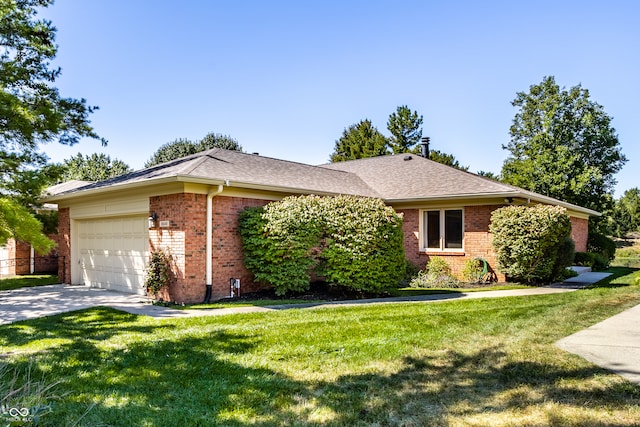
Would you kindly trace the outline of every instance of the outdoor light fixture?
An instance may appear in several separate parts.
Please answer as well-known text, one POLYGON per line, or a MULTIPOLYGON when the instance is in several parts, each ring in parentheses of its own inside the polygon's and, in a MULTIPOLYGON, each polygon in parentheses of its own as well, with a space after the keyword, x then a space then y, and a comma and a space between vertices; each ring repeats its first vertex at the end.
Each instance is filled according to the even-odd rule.
POLYGON ((155 212, 150 212, 150 214, 148 218, 148 228, 151 229, 156 227, 156 224, 158 220, 158 214, 155 212))
POLYGON ((508 197, 504 199, 505 203, 509 204, 513 203, 513 199, 514 201, 513 197, 508 197))

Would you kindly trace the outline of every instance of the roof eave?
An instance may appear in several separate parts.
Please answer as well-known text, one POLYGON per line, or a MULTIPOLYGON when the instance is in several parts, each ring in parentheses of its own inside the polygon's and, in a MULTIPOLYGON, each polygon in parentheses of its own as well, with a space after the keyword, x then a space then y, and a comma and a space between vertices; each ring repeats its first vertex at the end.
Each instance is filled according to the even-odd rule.
POLYGON ((414 203, 419 201, 430 202, 434 202, 457 201, 473 199, 480 200, 486 200, 500 198, 516 198, 525 199, 546 204, 554 205, 558 205, 567 209, 590 216, 601 216, 601 213, 593 210, 568 203, 549 197, 537 194, 533 194, 523 191, 505 191, 503 192, 479 193, 471 193, 452 195, 445 195, 429 197, 422 197, 395 199, 384 199, 387 203, 391 204, 414 203))
POLYGON ((159 185, 180 182, 198 183, 208 185, 216 185, 223 184, 225 181, 218 179, 211 179, 188 177, 180 175, 157 178, 152 178, 131 182, 103 186, 95 188, 82 189, 82 188, 68 192, 44 197, 41 200, 48 203, 57 203, 61 201, 70 200, 79 197, 92 196, 105 194, 117 191, 133 190, 152 185, 159 185))

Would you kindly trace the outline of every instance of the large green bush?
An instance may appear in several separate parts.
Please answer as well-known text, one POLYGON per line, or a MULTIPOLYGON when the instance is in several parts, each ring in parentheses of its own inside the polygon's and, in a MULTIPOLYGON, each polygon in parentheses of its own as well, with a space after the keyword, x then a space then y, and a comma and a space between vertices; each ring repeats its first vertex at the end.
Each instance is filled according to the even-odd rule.
POLYGON ((501 271, 511 278, 531 283, 548 282, 552 280, 555 273, 564 269, 566 261, 571 256, 558 257, 559 252, 564 246, 566 252, 565 239, 569 238, 571 229, 570 219, 564 208, 557 206, 536 205, 531 207, 527 206, 510 206, 498 209, 493 212, 491 220, 490 230, 493 235, 492 243, 497 256, 498 267, 501 271))
POLYGON ((588 252, 597 253, 601 255, 608 262, 614 259, 616 250, 616 244, 612 239, 601 233, 593 232, 594 233, 589 233, 587 247, 588 252))
POLYGON ((254 274, 256 281, 272 285, 278 295, 309 289, 311 273, 324 277, 328 283, 343 286, 356 291, 379 293, 394 287, 404 277, 405 267, 402 226, 402 217, 380 200, 353 196, 322 197, 314 196, 289 197, 261 208, 249 208, 240 214, 240 229, 245 255, 245 265, 254 274))

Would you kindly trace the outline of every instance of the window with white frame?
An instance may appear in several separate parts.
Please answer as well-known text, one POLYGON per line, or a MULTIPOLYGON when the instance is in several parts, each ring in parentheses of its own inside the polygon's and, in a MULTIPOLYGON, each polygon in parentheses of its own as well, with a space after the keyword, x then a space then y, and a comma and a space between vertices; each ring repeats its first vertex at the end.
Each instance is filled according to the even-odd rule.
POLYGON ((464 224, 463 213, 463 209, 458 208, 454 209, 431 209, 422 211, 422 235, 423 239, 422 246, 427 251, 459 251, 463 249, 464 224))

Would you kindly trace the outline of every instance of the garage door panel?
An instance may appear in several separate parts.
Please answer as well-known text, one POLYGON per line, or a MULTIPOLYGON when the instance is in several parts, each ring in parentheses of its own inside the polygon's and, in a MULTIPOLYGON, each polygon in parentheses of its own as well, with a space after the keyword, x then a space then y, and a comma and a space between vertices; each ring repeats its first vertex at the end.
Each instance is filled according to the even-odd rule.
POLYGON ((80 260, 82 275, 85 285, 133 293, 144 294, 144 271, 149 256, 147 218, 141 216, 135 217, 112 218, 80 221, 79 228, 80 260))

